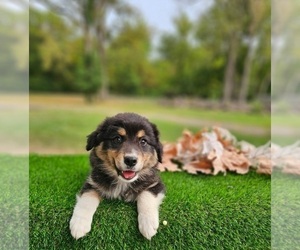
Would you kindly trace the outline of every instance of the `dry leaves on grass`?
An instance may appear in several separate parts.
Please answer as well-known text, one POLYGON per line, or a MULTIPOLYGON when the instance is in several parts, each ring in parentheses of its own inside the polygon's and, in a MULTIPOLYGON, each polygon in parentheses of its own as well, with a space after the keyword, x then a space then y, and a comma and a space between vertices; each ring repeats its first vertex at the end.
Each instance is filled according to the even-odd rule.
POLYGON ((176 143, 164 145, 164 157, 163 162, 159 167, 161 171, 179 171, 183 170, 189 173, 194 174, 201 172, 205 174, 211 174, 215 175, 221 172, 225 174, 228 171, 234 171, 241 174, 249 172, 250 162, 240 149, 234 146, 236 143, 236 138, 227 130, 215 126, 211 131, 206 129, 195 134, 193 134, 189 131, 184 131, 181 138, 176 143))
POLYGON ((293 144, 283 147, 277 145, 270 142, 262 146, 249 150, 248 157, 250 161, 252 166, 256 168, 258 173, 271 174, 274 169, 283 172, 281 173, 286 173, 291 174, 300 175, 300 141, 298 141, 293 144))
POLYGON ((300 141, 298 141, 294 143, 294 144, 283 147, 278 146, 273 144, 271 147, 271 157, 273 168, 277 169, 285 173, 291 174, 300 175, 300 141))
POLYGON ((192 174, 202 173, 215 175, 219 173, 225 173, 231 171, 241 174, 246 174, 252 166, 258 173, 267 174, 271 174, 273 168, 280 165, 283 172, 296 173, 300 174, 299 167, 296 163, 300 163, 300 150, 299 143, 285 150, 275 145, 269 143, 257 148, 253 145, 244 141, 237 142, 236 138, 226 129, 218 127, 214 127, 211 129, 205 129, 193 135, 190 131, 184 131, 177 143, 169 143, 164 145, 164 154, 163 163, 158 167, 162 171, 185 171, 192 174), (270 155, 275 152, 274 157, 270 155))

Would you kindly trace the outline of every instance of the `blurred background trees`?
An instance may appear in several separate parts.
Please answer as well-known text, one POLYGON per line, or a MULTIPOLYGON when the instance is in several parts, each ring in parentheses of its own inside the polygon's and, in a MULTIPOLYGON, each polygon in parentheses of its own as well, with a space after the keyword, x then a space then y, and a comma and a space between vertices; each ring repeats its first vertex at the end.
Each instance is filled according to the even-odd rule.
POLYGON ((30 91, 72 92, 83 93, 90 101, 94 97, 104 97, 108 94, 160 96, 169 97, 190 97, 219 100, 225 103, 237 102, 243 104, 249 101, 270 96, 271 72, 270 52, 271 11, 270 1, 250 0, 215 0, 211 6, 193 22, 183 8, 173 19, 174 31, 165 33, 160 36, 157 47, 153 46, 153 32, 140 12, 127 1, 92 0, 74 1, 36 0, 31 3, 30 10, 30 91), (116 17, 113 22, 108 22, 107 17, 113 11, 116 17))
POLYGON ((1 2, 0 5, 1 14, 0 17, 0 56, 0 73, 1 77, 0 84, 0 90, 4 92, 28 92, 28 50, 24 50, 24 48, 28 48, 28 36, 25 34, 28 34, 28 14, 23 11, 18 9, 14 11, 10 11, 5 5, 5 2, 1 2))

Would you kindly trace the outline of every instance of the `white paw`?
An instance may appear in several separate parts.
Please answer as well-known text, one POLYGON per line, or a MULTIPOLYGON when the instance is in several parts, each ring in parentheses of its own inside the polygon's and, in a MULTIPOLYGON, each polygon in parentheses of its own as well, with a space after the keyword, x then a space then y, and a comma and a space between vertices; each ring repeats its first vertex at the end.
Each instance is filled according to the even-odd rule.
POLYGON ((88 219, 73 215, 70 222, 70 226, 71 234, 76 240, 86 235, 91 229, 91 225, 92 221, 88 220, 88 219))
POLYGON ((139 214, 138 218, 139 228, 140 231, 143 236, 149 240, 157 233, 157 230, 159 226, 159 220, 158 215, 152 214, 139 214))

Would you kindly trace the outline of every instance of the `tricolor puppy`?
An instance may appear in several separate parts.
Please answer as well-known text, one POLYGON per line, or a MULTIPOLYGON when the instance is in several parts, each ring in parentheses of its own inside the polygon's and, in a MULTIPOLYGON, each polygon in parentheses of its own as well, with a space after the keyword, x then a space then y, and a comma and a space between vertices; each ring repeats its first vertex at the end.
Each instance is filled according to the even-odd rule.
POLYGON ((159 133, 155 125, 151 123, 145 118, 133 113, 123 113, 107 119, 92 133, 88 137, 86 149, 91 150, 90 157, 90 162, 92 169, 90 174, 77 197, 77 200, 70 223, 70 229, 72 235, 76 240, 86 235, 91 229, 92 218, 101 200, 105 198, 109 199, 118 198, 127 201, 137 201, 138 217, 139 230, 143 236, 150 240, 156 233, 159 225, 159 207, 164 197, 165 188, 158 175, 156 167, 162 159, 162 146, 159 140, 159 133))

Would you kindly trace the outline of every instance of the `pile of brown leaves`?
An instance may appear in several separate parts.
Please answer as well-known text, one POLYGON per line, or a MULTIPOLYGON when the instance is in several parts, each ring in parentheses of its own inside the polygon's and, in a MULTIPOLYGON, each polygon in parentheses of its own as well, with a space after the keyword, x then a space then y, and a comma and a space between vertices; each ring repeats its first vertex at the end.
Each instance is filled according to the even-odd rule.
POLYGON ((294 144, 283 147, 273 144, 271 146, 271 151, 272 155, 271 156, 273 168, 278 170, 284 173, 298 175, 300 175, 300 141, 298 141, 294 143, 294 144))
POLYGON ((252 145, 246 142, 237 142, 236 138, 227 130, 219 127, 214 127, 211 129, 205 129, 193 135, 190 131, 184 131, 177 143, 169 143, 164 145, 164 154, 163 163, 158 167, 162 171, 185 171, 192 174, 196 174, 199 172, 206 174, 211 174, 215 175, 221 172, 222 173, 226 174, 227 171, 233 171, 240 174, 244 174, 248 172, 250 167, 254 167, 258 173, 271 174, 272 169, 271 152, 270 142, 260 148, 256 148, 252 145))

